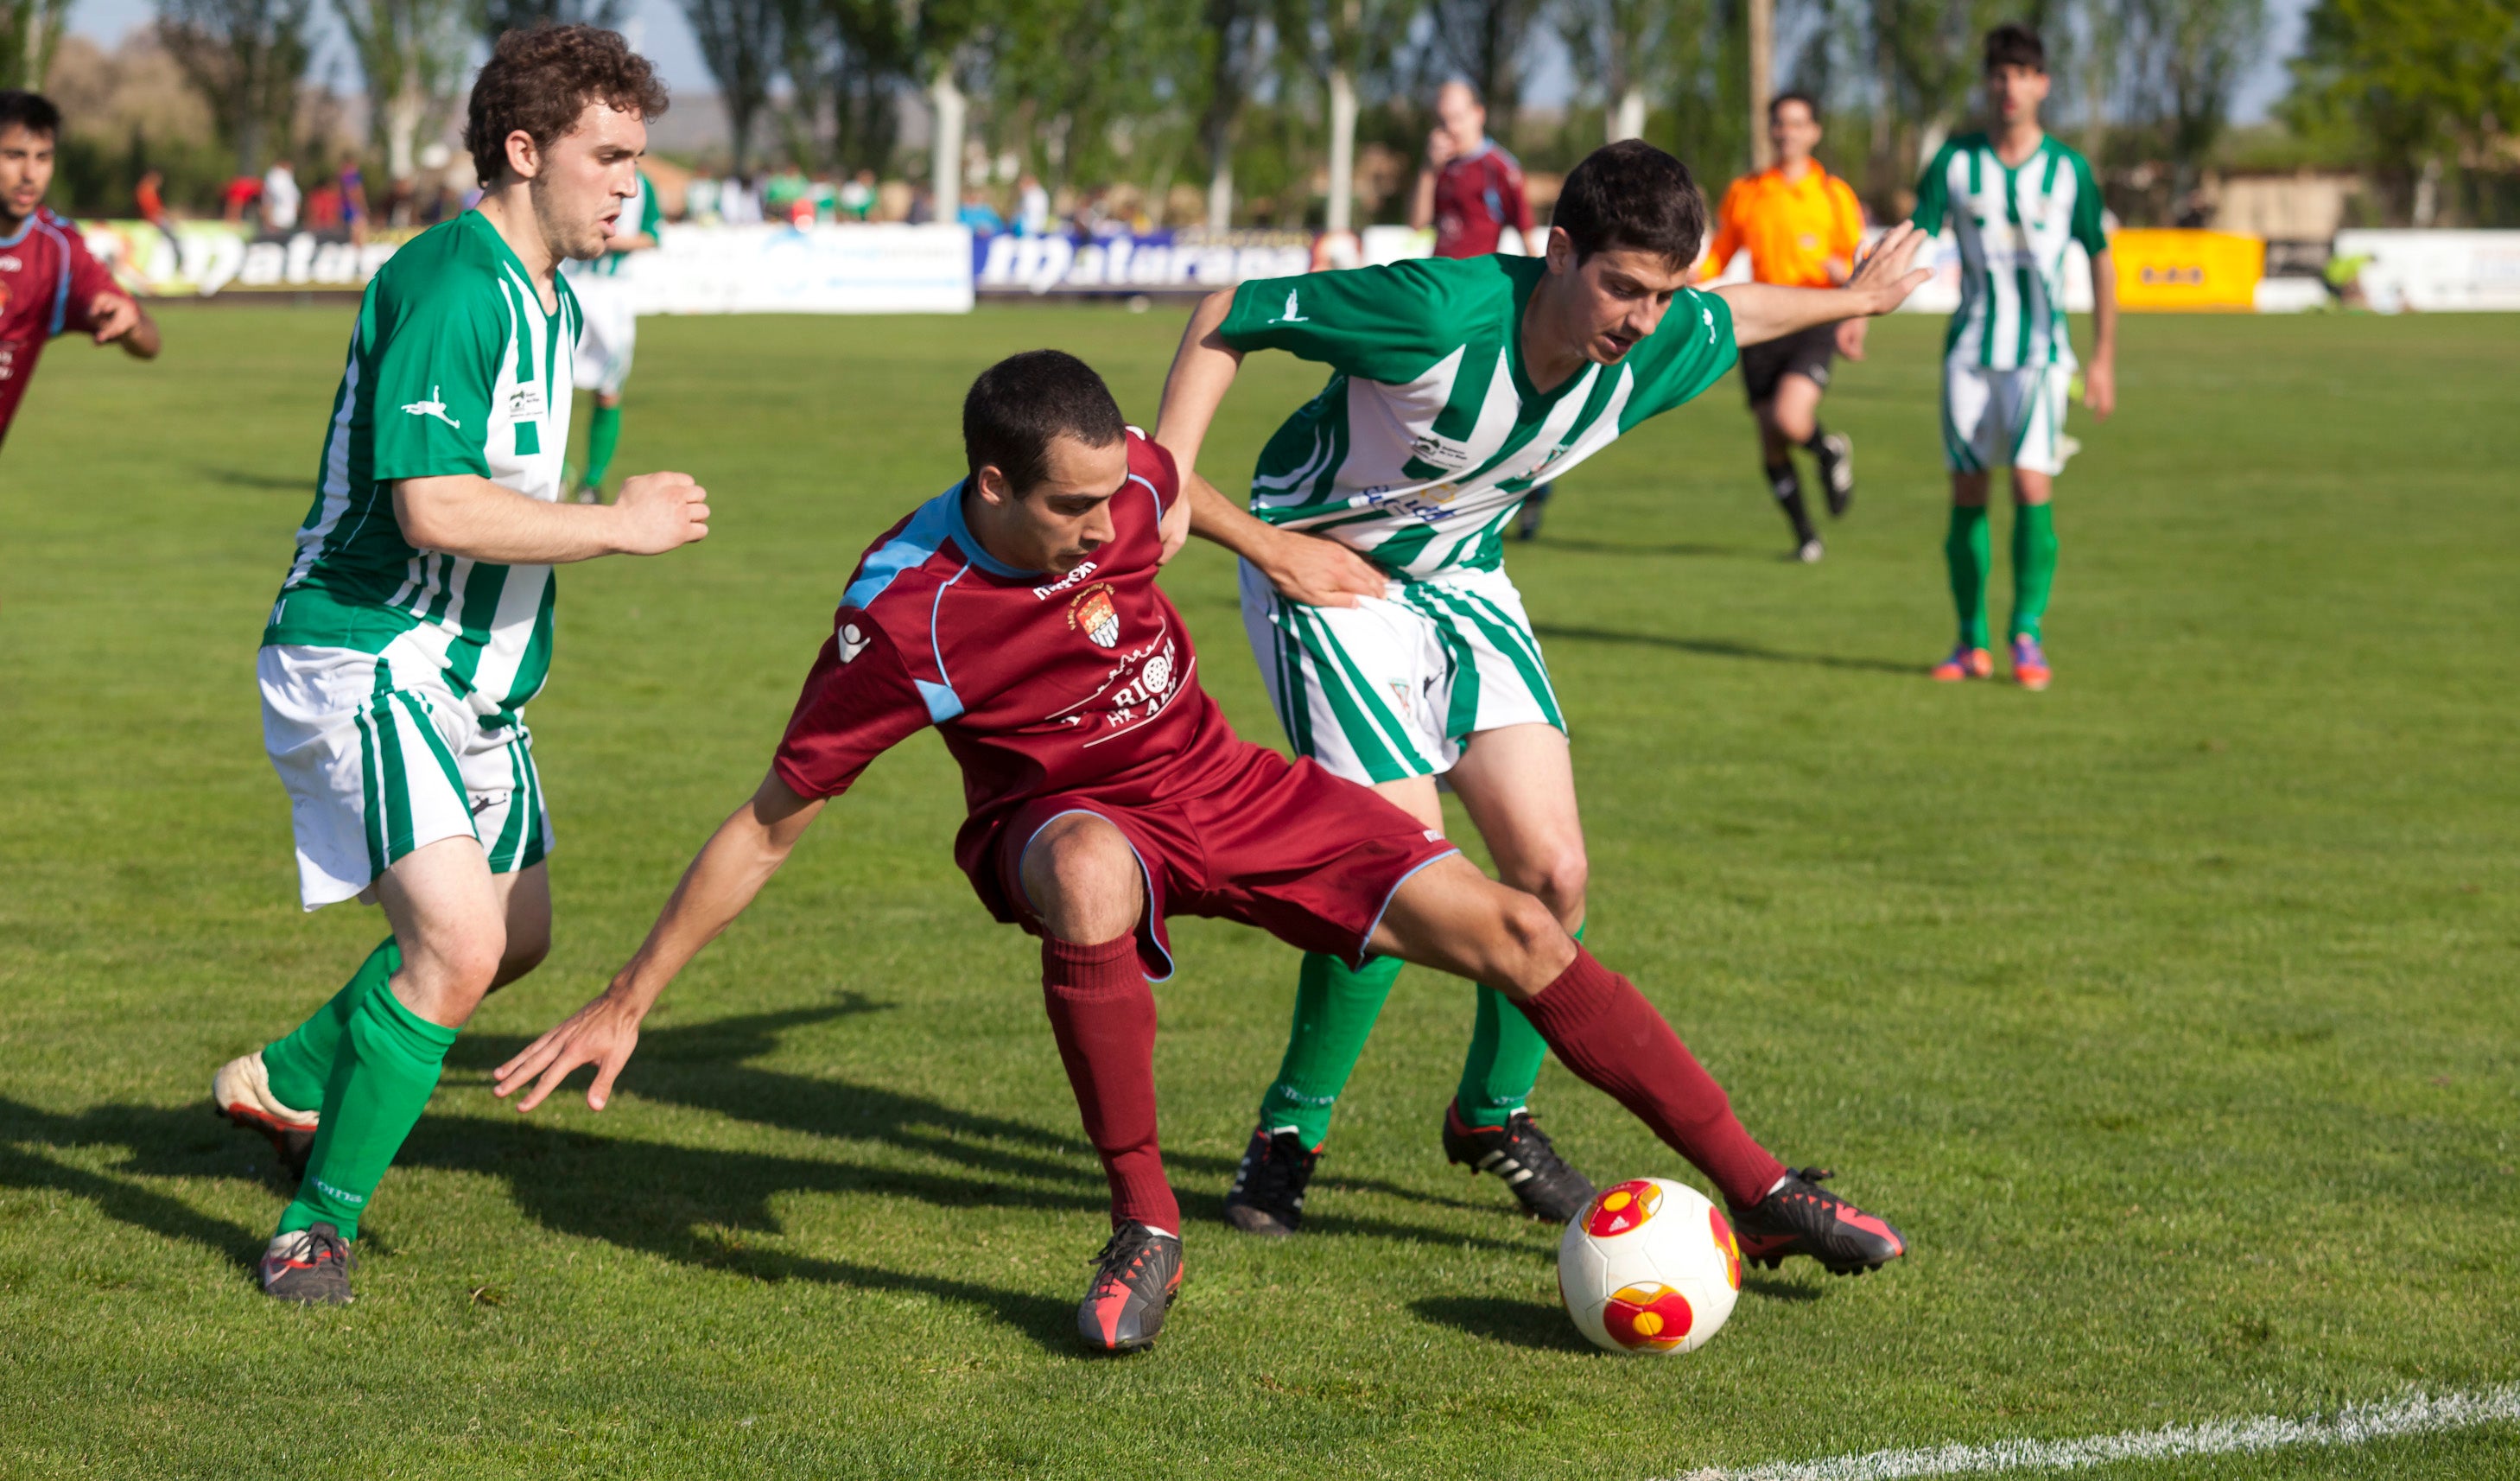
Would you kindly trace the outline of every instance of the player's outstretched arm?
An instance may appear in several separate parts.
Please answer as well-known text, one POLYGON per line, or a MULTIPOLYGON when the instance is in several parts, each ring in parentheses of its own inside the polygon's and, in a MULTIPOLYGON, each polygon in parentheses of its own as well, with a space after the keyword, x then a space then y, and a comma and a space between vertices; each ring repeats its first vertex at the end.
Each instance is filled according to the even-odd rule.
POLYGON ((1735 343, 1743 347, 1772 340, 1821 325, 1890 313, 1930 277, 1930 271, 1914 266, 1914 258, 1928 237, 1910 222, 1891 228, 1858 265, 1843 288, 1806 289, 1752 283, 1732 284, 1714 290, 1732 309, 1735 343))
POLYGON ((1154 438, 1173 455, 1192 531, 1250 561, 1287 600, 1310 606, 1353 606, 1360 596, 1385 596, 1389 580, 1367 560, 1337 542, 1274 527, 1234 504, 1195 471, 1197 453, 1241 362, 1241 352, 1225 343, 1217 332, 1234 305, 1235 291, 1224 289, 1203 298, 1190 321, 1168 377, 1154 438))
POLYGON ((688 868, 639 951, 601 994, 494 1071, 494 1094, 505 1099, 531 1082, 533 1087, 516 1105, 519 1113, 532 1111, 579 1066, 592 1064, 597 1072, 587 1094, 588 1105, 601 1111, 637 1043, 638 1027, 663 990, 690 961, 742 913, 781 866, 824 806, 823 800, 800 797, 773 771, 749 799, 724 822, 688 868))
POLYGON ((116 291, 97 293, 89 308, 89 317, 94 326, 93 337, 97 344, 118 343, 129 356, 145 360, 157 358, 160 348, 158 326, 132 298, 116 291))
POLYGON ((2115 405, 2114 359, 2117 334, 2118 314, 2113 258, 2105 248, 2091 256, 2093 302, 2094 345, 2092 361, 2085 369, 2085 405, 2103 421, 2113 413, 2115 405))
POLYGON ((506 564, 563 564, 613 555, 658 555, 706 537, 710 513, 705 490, 684 472, 654 472, 626 479, 618 499, 609 506, 542 503, 476 475, 451 475, 402 479, 394 484, 394 511, 406 540, 422 549, 506 564))

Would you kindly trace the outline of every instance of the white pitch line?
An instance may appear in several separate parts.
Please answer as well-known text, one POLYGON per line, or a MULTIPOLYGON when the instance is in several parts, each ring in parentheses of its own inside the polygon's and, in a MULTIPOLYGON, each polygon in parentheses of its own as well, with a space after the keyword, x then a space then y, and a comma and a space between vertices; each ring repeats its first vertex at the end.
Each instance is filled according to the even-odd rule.
POLYGON ((2389 1402, 2347 1406, 2328 1417, 2316 1414, 2300 1419, 2264 1416, 2052 1441, 2018 1439, 1985 1445, 1880 1451, 1813 1460, 1774 1462, 1739 1471, 1709 1469, 1689 1473, 1685 1481, 1897 1481, 1902 1478, 1987 1474, 2013 1471, 2077 1469, 2118 1462, 2267 1451, 2299 1446, 2352 1446, 2382 1439, 2520 1421, 2520 1383, 2431 1398, 2420 1393, 2389 1402))

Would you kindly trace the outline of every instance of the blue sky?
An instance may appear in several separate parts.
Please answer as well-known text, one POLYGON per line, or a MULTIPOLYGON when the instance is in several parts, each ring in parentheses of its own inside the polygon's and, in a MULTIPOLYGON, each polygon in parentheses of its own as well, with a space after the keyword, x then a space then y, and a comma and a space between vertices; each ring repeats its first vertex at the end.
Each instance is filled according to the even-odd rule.
MULTIPOLYGON (((714 91, 680 8, 670 0, 633 0, 630 25, 634 40, 657 65, 669 86, 679 91, 714 91)), ((2275 22, 2271 43, 2236 99, 2235 117, 2240 122, 2260 121, 2284 89, 2283 60, 2298 46, 2302 18, 2310 0, 2269 0, 2275 22)), ((71 30, 111 46, 132 27, 146 22, 155 14, 151 0, 77 0, 71 16, 71 30)), ((1573 84, 1561 61, 1535 78, 1525 98, 1540 105, 1563 100, 1573 84)), ((336 85, 354 90, 358 84, 355 68, 338 46, 330 46, 317 67, 337 67, 336 85)), ((318 12, 330 21, 330 6, 318 12)))

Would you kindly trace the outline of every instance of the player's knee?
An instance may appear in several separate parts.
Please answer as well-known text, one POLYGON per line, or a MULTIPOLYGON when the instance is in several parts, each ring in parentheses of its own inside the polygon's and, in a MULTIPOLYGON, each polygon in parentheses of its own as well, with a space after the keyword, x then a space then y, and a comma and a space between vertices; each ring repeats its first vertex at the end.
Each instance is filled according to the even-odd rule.
POLYGON ((1119 936, 1136 926, 1144 906, 1145 882, 1135 852, 1113 824, 1092 814, 1069 814, 1045 827, 1026 848, 1020 873, 1032 904, 1054 935, 1081 943, 1101 942, 1119 936))
POLYGON ((1572 940, 1552 910, 1537 897, 1519 890, 1501 889, 1493 984, 1519 1002, 1537 993, 1562 972, 1573 956, 1572 940))
POLYGON ((547 958, 551 944, 548 928, 536 934, 520 937, 519 933, 512 933, 489 988, 493 992, 534 971, 547 958))
POLYGON ((1531 864, 1508 882, 1539 899, 1561 925, 1581 920, 1589 877, 1589 864, 1581 845, 1565 848, 1531 864))
POLYGON ((407 955, 406 968, 414 975, 425 997, 435 1002, 470 1002, 487 993, 499 976, 507 951, 507 934, 503 925, 493 922, 474 932, 452 933, 445 939, 427 942, 420 951, 407 955))

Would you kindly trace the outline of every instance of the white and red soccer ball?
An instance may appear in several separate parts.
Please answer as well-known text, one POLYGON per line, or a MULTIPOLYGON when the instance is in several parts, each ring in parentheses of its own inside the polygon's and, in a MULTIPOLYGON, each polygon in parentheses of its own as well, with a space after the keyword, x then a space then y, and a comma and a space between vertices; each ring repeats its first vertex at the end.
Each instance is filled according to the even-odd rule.
POLYGON ((1723 1212, 1695 1189, 1666 1179, 1636 1179, 1602 1189, 1568 1226, 1559 1250, 1558 1279, 1562 1302, 1578 1328, 1595 1344, 1615 1354, 1655 1355, 1691 1352, 1712 1338, 1732 1315, 1740 1287, 1741 1262, 1734 1234, 1723 1212))

